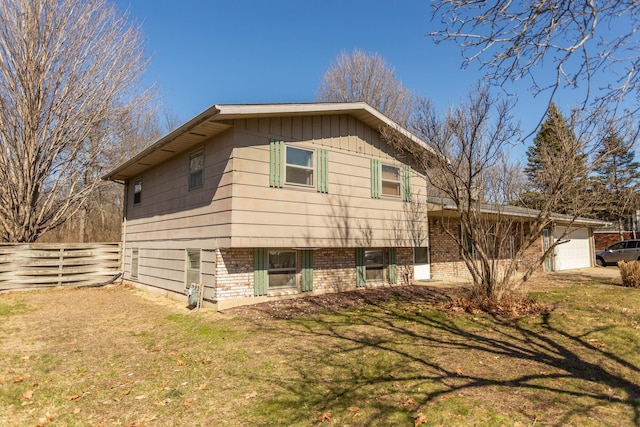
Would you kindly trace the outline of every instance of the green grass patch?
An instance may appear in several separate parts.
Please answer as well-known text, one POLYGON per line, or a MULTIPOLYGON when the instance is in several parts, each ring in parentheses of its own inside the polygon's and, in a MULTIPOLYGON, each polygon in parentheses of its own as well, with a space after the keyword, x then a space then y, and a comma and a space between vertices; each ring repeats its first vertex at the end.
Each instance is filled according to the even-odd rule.
POLYGON ((428 299, 397 299, 345 311, 302 312, 288 320, 263 315, 234 317, 208 311, 186 312, 182 306, 144 302, 137 293, 124 290, 80 290, 73 295, 84 304, 75 304, 62 292, 34 293, 28 308, 10 300, 2 302, 4 313, 23 313, 20 327, 2 331, 0 361, 0 425, 36 425, 48 412, 58 425, 131 425, 312 426, 316 425, 373 426, 413 426, 419 419, 424 426, 602 425, 635 426, 640 412, 640 359, 640 292, 595 280, 582 280, 536 294, 539 299, 555 307, 548 315, 507 320, 480 314, 458 314, 439 311, 428 299))

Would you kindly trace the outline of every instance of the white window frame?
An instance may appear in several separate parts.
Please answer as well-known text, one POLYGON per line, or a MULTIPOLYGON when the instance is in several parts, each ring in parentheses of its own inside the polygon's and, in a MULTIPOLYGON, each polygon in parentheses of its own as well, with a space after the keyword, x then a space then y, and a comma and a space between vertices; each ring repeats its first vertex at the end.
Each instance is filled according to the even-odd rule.
POLYGON ((380 177, 381 181, 380 192, 381 196, 392 197, 400 197, 402 194, 402 189, 401 172, 400 167, 394 165, 381 163, 380 166, 380 177), (397 180, 384 179, 384 167, 395 169, 397 173, 397 180), (397 194, 389 194, 385 193, 385 185, 384 187, 385 182, 388 183, 392 183, 397 186, 397 194))
POLYGON ((189 155, 189 159, 188 188, 189 191, 203 187, 204 177, 204 148, 202 148, 193 152, 189 155), (192 170, 192 161, 198 157, 202 157, 202 165, 201 169, 197 170, 192 170), (200 179, 197 185, 193 183, 193 182, 198 173, 200 175, 200 179))
POLYGON ((201 281, 201 272, 202 258, 200 249, 185 249, 185 287, 188 288, 190 287, 192 283, 199 284, 201 281), (197 255, 197 268, 192 266, 192 256, 197 255), (198 276, 196 282, 190 281, 190 277, 193 277, 194 273, 198 276))
POLYGON ((138 278, 139 272, 139 248, 132 248, 131 251, 131 273, 130 271, 131 278, 138 278))
POLYGON ((315 150, 311 149, 303 148, 290 145, 285 145, 284 156, 284 163, 285 183, 290 184, 311 187, 315 185, 316 176, 315 163, 315 150), (289 149, 303 151, 307 152, 311 154, 311 167, 287 163, 287 153, 289 149), (289 168, 301 170, 306 172, 311 171, 311 183, 302 183, 288 180, 288 172, 289 168))
POLYGON ((385 280, 385 250, 382 248, 366 248, 365 251, 365 277, 366 281, 373 282, 380 282, 385 280), (379 264, 368 264, 367 261, 368 258, 367 255, 373 252, 381 252, 382 256, 382 262, 379 264), (369 271, 377 271, 380 270, 380 277, 373 278, 369 278, 369 271))
POLYGON ((268 289, 288 289, 297 288, 298 284, 298 251, 291 249, 271 249, 267 250, 267 269, 268 269, 267 273, 269 280, 268 289), (278 268, 271 268, 271 254, 278 252, 288 252, 294 254, 294 267, 278 268), (288 273, 293 275, 294 279, 294 283, 290 285, 283 285, 273 286, 271 282, 271 275, 281 273, 288 273))

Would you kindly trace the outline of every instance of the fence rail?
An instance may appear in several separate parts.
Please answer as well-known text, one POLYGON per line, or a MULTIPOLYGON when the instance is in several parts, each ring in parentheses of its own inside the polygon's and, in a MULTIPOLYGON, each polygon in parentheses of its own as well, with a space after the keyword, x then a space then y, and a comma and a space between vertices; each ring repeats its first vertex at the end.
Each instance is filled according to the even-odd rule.
POLYGON ((120 269, 121 245, 117 243, 91 243, 87 244, 0 244, 0 291, 4 290, 61 286, 70 286, 98 284, 108 280, 119 273, 120 269))

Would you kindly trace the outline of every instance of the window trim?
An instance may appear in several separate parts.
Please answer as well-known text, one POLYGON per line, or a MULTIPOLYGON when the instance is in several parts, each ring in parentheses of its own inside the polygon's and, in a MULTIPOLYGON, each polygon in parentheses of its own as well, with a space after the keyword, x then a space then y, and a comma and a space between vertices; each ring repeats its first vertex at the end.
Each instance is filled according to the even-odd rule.
POLYGON ((139 275, 139 248, 131 248, 131 268, 130 275, 132 279, 137 279, 139 275), (135 269, 134 267, 135 264, 135 269))
POLYGON ((141 198, 143 186, 143 181, 142 176, 140 176, 133 179, 133 205, 137 205, 141 203, 141 198), (136 191, 137 187, 136 189, 138 182, 139 184, 139 191, 136 191))
POLYGON ((380 165, 380 195, 387 197, 400 198, 402 195, 402 184, 401 167, 381 162, 380 165), (384 178, 383 170, 385 167, 392 168, 397 171, 397 180, 392 180, 384 178), (397 184, 397 190, 398 188, 397 194, 386 194, 384 191, 384 182, 397 184))
POLYGON ((314 187, 316 182, 317 167, 315 163, 316 153, 315 149, 304 148, 292 145, 285 144, 285 149, 283 154, 284 158, 283 164, 284 168, 284 183, 289 185, 293 185, 307 187, 314 187), (311 153, 311 160, 310 162, 311 166, 303 166, 299 165, 291 164, 287 162, 287 151, 290 149, 305 151, 311 153), (288 168, 291 167, 300 170, 311 171, 311 183, 307 184, 305 183, 293 182, 288 180, 288 168))
POLYGON ((190 153, 189 157, 188 168, 188 191, 190 191, 201 188, 203 187, 204 179, 204 147, 194 151, 190 153), (202 158, 202 166, 200 170, 194 171, 191 170, 191 166, 192 160, 201 156, 202 158), (200 180, 197 185, 193 185, 193 177, 200 173, 200 180))
POLYGON ((365 248, 364 252, 365 282, 385 282, 385 268, 386 252, 384 248, 365 248), (381 264, 367 265, 367 252, 381 252, 382 256, 382 260, 381 264), (381 274, 380 278, 368 278, 367 271, 380 270, 381 274))
POLYGON ((276 290, 294 289, 298 289, 299 281, 298 266, 298 251, 294 249, 284 248, 271 248, 266 250, 267 266, 267 291, 276 290), (272 252, 288 252, 294 254, 294 266, 291 268, 270 268, 270 257, 272 252), (278 286, 274 287, 271 283, 271 273, 283 273, 285 272, 293 272, 294 280, 294 284, 290 286, 278 286))
POLYGON ((189 282, 189 272, 193 273, 196 269, 191 267, 191 261, 190 254, 197 254, 198 259, 198 263, 197 274, 198 274, 197 281, 194 283, 199 284, 202 280, 202 253, 201 249, 187 248, 185 251, 185 288, 188 288, 192 285, 189 282))

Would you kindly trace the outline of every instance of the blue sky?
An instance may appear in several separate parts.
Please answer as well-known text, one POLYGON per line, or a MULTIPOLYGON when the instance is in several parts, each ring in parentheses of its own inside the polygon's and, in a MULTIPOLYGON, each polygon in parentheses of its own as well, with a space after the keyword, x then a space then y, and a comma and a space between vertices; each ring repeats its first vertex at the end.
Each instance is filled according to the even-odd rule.
MULTIPOLYGON (((152 61, 146 79, 157 83, 168 105, 184 121, 214 104, 303 102, 313 102, 323 74, 338 54, 359 49, 372 53, 377 52, 393 67, 399 80, 416 94, 432 98, 441 110, 460 100, 481 76, 477 69, 461 70, 461 50, 453 43, 437 45, 425 34, 432 29, 429 0, 403 0, 395 2, 374 0, 260 0, 207 1, 203 0, 119 0, 119 6, 129 9, 130 14, 141 26, 146 38, 146 49, 152 61)), ((533 100, 524 89, 519 95, 521 102, 515 114, 528 132, 544 111, 545 100, 533 100)))

